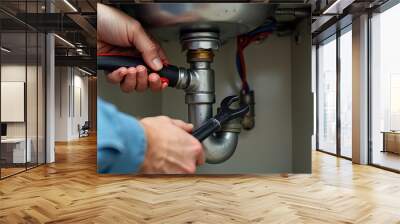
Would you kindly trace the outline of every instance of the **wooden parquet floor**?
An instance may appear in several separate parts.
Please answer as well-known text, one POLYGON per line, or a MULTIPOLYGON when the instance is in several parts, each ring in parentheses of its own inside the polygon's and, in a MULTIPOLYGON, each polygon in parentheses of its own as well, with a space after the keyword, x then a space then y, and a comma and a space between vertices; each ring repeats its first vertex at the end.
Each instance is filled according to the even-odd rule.
POLYGON ((142 176, 116 176, 96 174, 96 140, 92 137, 80 141, 57 145, 57 162, 0 181, 0 223, 152 223, 302 223, 400 223, 400 175, 368 166, 352 165, 351 162, 318 152, 313 152, 313 175, 290 175, 286 177, 275 175, 260 176, 255 175, 207 176, 191 176, 187 177, 169 176, 146 177, 142 176))

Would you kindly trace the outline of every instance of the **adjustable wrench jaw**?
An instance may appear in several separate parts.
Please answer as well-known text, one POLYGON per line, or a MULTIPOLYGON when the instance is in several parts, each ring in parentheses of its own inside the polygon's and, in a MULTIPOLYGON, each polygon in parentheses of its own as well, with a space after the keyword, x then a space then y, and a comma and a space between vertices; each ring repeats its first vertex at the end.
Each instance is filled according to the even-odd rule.
POLYGON ((230 106, 234 103, 240 100, 239 96, 233 95, 234 96, 229 96, 223 99, 220 105, 219 111, 215 117, 214 118, 220 122, 222 124, 226 122, 245 115, 249 110, 249 106, 247 104, 243 105, 240 105, 240 107, 236 109, 231 109, 230 106))
POLYGON ((203 141, 206 138, 211 135, 215 132, 221 129, 222 125, 233 119, 244 116, 249 110, 249 105, 242 105, 237 109, 231 109, 230 106, 235 102, 239 101, 239 96, 227 96, 221 103, 220 108, 216 116, 209 119, 205 122, 197 129, 193 131, 193 136, 197 138, 199 141, 203 141))

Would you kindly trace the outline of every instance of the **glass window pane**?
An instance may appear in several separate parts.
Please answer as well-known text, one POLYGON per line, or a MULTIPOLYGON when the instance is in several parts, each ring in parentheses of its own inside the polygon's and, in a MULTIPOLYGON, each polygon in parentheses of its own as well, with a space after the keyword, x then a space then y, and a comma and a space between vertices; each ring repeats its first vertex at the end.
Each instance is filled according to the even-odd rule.
MULTIPOLYGON (((26 101, 27 107, 27 141, 30 145, 30 162, 26 163, 28 168, 34 167, 38 165, 38 123, 38 100, 39 94, 38 90, 39 62, 39 33, 35 30, 31 29, 27 29, 27 79, 26 83, 27 87, 27 97, 26 101)), ((33 1, 27 3, 26 13, 36 13, 40 12, 40 5, 38 1, 33 1)), ((36 20, 39 18, 35 16, 31 20, 36 20)))
POLYGON ((2 178, 25 170, 26 161, 30 161, 30 148, 26 141, 25 99, 26 83, 26 34, 24 30, 23 32, 1 32, 1 47, 8 50, 1 50, 1 107, 1 122, 3 127, 1 143, 1 170, 2 178))
POLYGON ((352 34, 351 30, 341 35, 340 40, 340 102, 341 140, 341 155, 347 157, 352 158, 352 34))
MULTIPOLYGON (((3 178, 45 162, 45 71, 44 67, 45 63, 45 35, 4 13, 0 11, 0 16, 5 22, 0 23, 0 35, 1 55, 0 65, 1 67, 1 102, 0 111, 3 116, 1 117, 2 129, 2 140, 0 146, 0 177, 3 178)), ((34 1, 9 1, 1 3, 2 7, 6 7, 8 11, 23 17, 23 13, 44 13, 45 0, 36 0, 34 1)))
POLYGON ((400 30, 393 27, 398 27, 398 21, 400 21, 400 3, 384 12, 373 16, 372 21, 372 62, 371 93, 372 97, 371 102, 372 107, 371 116, 372 123, 371 125, 372 131, 372 163, 393 169, 400 170, 400 102, 400 65, 399 61, 400 43, 400 30))
POLYGON ((39 32, 38 39, 39 37, 38 44, 38 80, 37 78, 38 84, 38 145, 37 143, 38 151, 38 164, 42 164, 45 163, 45 80, 45 62, 46 58, 45 47, 45 42, 46 44, 45 34, 39 32))
POLYGON ((325 44, 319 46, 318 51, 318 121, 318 148, 321 150, 333 153, 336 153, 336 41, 334 37, 333 40, 325 44))
POLYGON ((28 42, 27 40, 28 47, 27 75, 27 79, 26 84, 27 88, 26 101, 27 105, 26 109, 27 113, 27 140, 31 153, 29 154, 30 158, 27 164, 28 168, 33 167, 37 165, 37 134, 38 130, 37 121, 37 103, 38 105, 37 96, 37 90, 38 92, 37 83, 38 76, 37 78, 38 69, 37 64, 38 60, 37 53, 37 42, 38 38, 36 32, 28 32, 27 34, 28 42))
POLYGON ((316 58, 317 51, 316 53, 316 48, 313 44, 312 49, 312 83, 313 103, 313 126, 312 145, 312 149, 315 150, 317 149, 316 145, 317 139, 316 141, 317 127, 317 109, 316 85, 316 81, 317 71, 316 72, 317 65, 316 58))

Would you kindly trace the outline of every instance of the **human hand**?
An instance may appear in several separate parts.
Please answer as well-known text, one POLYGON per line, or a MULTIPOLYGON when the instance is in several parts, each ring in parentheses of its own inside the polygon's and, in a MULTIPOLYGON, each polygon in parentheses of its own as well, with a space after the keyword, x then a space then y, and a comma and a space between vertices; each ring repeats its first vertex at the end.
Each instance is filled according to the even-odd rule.
MULTIPOLYGON (((114 53, 137 56, 141 56, 147 65, 154 71, 158 71, 162 69, 163 65, 169 63, 164 52, 156 41, 149 35, 145 31, 139 22, 119 10, 109 6, 98 3, 97 6, 98 13, 97 18, 97 54, 112 54, 114 53)), ((140 66, 127 68, 122 67, 114 71, 107 75, 108 82, 119 84, 121 88, 124 92, 143 91, 149 88, 153 91, 159 91, 167 87, 168 83, 161 83, 160 76, 156 73, 151 73, 149 76, 145 65, 138 65, 140 66)))
POLYGON ((147 174, 193 174, 196 170, 196 166, 204 164, 205 159, 203 149, 201 143, 188 132, 192 132, 193 125, 184 122, 180 120, 176 120, 165 116, 160 116, 158 117, 153 117, 145 118, 140 121, 145 130, 147 141, 147 149, 144 161, 141 168, 141 172, 147 174))

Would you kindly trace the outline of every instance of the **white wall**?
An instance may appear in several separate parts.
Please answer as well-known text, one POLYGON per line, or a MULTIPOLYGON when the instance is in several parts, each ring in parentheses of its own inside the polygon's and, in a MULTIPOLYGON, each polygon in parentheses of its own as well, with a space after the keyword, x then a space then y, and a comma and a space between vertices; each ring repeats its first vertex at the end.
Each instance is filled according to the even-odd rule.
MULTIPOLYGON (((36 75, 36 67, 32 66, 28 66, 17 64, 5 64, 1 66, 1 81, 7 82, 8 81, 13 82, 17 81, 18 82, 22 82, 26 83, 26 71, 28 71, 29 76, 33 71, 36 75)), ((7 122, 7 133, 8 137, 25 137, 25 122, 7 122)), ((36 109, 36 88, 27 88, 27 95, 28 99, 27 100, 28 106, 35 107, 36 109), (30 104, 34 101, 34 104, 30 104)), ((27 114, 28 118, 29 126, 28 124, 28 129, 34 125, 30 123, 34 120, 36 124, 36 112, 34 115, 32 112, 33 107, 29 109, 27 109, 29 113, 27 114)), ((29 79, 29 86, 33 85, 36 86, 36 80, 29 79)), ((1 108, 1 110, 7 110, 7 108, 1 108)), ((29 129, 28 131, 28 138, 29 136, 29 129)), ((36 125, 34 129, 36 130, 36 125)))
POLYGON ((55 91, 55 141, 70 141, 79 138, 78 125, 83 125, 88 119, 88 78, 84 76, 80 71, 75 68, 67 67, 56 67, 55 78, 55 91), (79 106, 80 104, 81 106, 82 113, 80 113, 79 106))
MULTIPOLYGON (((25 65, 13 64, 6 64, 1 66, 1 82, 16 82, 25 84, 26 82, 25 78, 26 73, 26 69, 25 65)), ((22 104, 22 108, 18 107, 19 108, 12 108, 20 110, 14 112, 18 114, 18 122, 5 122, 8 124, 8 128, 9 136, 20 137, 25 137, 25 128, 19 128, 24 122, 24 115, 25 111, 24 104, 24 86, 18 94, 20 95, 19 98, 23 100, 22 104)), ((11 111, 12 107, 6 107, 2 101, 2 108, 1 106, 2 115, 10 113, 15 113, 11 111)), ((2 95, 1 98, 6 99, 11 96, 6 96, 2 95)), ((4 89, 2 89, 2 94, 6 94, 4 89)), ((15 102, 20 105, 21 102, 15 102)), ((31 70, 32 66, 27 69, 31 70)), ((5 117, 2 117, 3 122, 5 117)))
POLYGON ((80 73, 79 70, 75 70, 74 79, 73 86, 74 84, 74 90, 72 98, 74 99, 74 112, 72 117, 71 124, 72 129, 71 132, 72 138, 76 138, 79 137, 78 127, 77 129, 78 123, 81 127, 85 122, 86 121, 88 121, 88 105, 89 107, 88 100, 88 77, 86 76, 80 76, 84 73, 80 73), (76 73, 77 71, 79 72, 77 75, 76 73), (77 92, 80 91, 80 93, 77 92))
POLYGON ((25 82, 7 82, 1 81, 1 108, 5 108, 1 112, 1 122, 24 122, 25 118, 24 119, 25 87, 25 82))
POLYGON ((69 114, 68 115, 69 106, 68 102, 69 98, 68 91, 69 84, 68 67, 56 67, 55 70, 55 100, 55 141, 66 141, 68 138, 68 127, 67 122, 69 114))
MULTIPOLYGON (((25 79, 26 69, 25 65, 13 64, 9 64, 7 65, 2 65, 1 68, 1 81, 14 81, 23 82, 27 81, 25 79)), ((25 137, 25 123, 23 122, 10 122, 12 123, 7 123, 7 137, 25 137)), ((1 110, 5 110, 8 108, 1 108, 1 110)))

